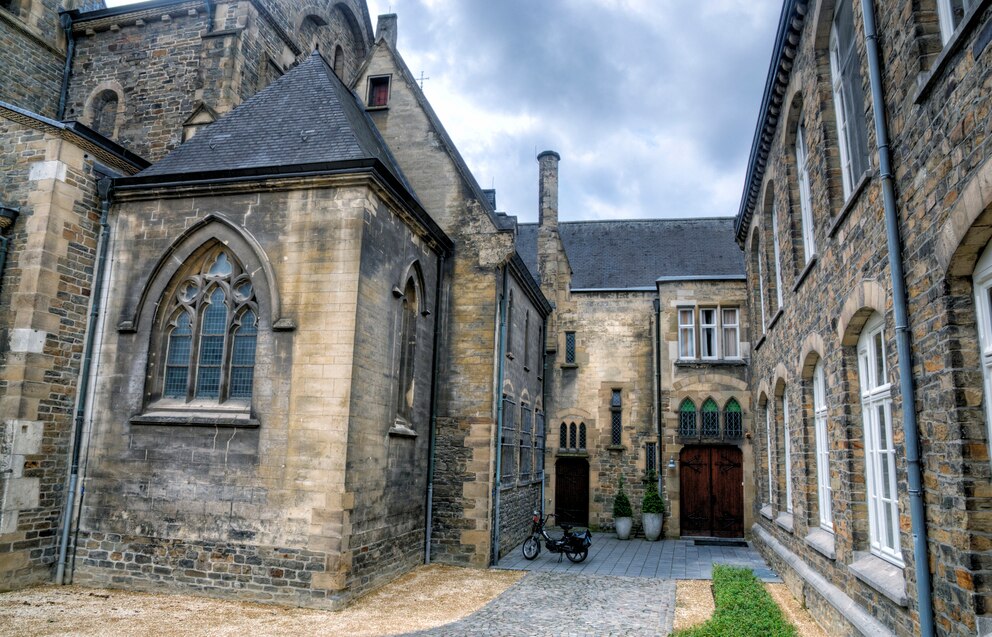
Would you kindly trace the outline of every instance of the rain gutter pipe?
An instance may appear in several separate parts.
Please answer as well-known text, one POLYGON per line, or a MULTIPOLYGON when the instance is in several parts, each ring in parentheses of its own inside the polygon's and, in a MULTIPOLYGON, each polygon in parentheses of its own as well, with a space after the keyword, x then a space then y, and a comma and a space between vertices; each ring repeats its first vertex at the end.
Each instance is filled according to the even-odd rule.
POLYGON ((499 552, 500 505, 502 441, 503 417, 504 418, 502 392, 506 352, 506 316, 508 272, 509 264, 503 267, 503 277, 499 308, 499 342, 497 368, 497 379, 498 383, 496 395, 497 401, 497 427, 495 461, 495 475, 493 491, 494 513, 494 524, 492 544, 493 548, 492 563, 498 562, 499 552))
POLYGON ((656 477, 657 486, 659 494, 663 494, 662 483, 662 453, 661 444, 663 439, 662 432, 662 416, 660 412, 661 398, 661 371, 660 352, 661 348, 660 335, 660 327, 661 307, 660 298, 654 298, 653 303, 654 315, 654 340, 653 345, 654 367, 654 410, 658 440, 655 452, 657 466, 656 477))
POLYGON ((72 31, 73 18, 69 12, 62 12, 60 15, 60 23, 66 36, 67 46, 61 89, 56 119, 60 121, 64 120, 67 103, 69 83, 71 75, 71 70, 75 52, 75 40, 72 31))
POLYGON ((433 516, 433 487, 435 467, 436 439, 438 401, 438 381, 439 351, 441 339, 442 325, 441 312, 442 280, 445 257, 442 253, 438 258, 437 264, 435 297, 434 302, 434 324, 430 403, 429 463, 428 468, 428 478, 426 500, 425 557, 425 564, 431 564, 431 548, 433 516))
POLYGON ((932 602, 928 543, 922 486, 919 431, 916 415, 916 402, 912 371, 910 336, 908 326, 908 312, 903 264, 889 148, 889 143, 881 78, 881 71, 873 0, 862 0, 862 5, 874 119, 877 140, 893 300, 900 387, 903 398, 904 431, 909 491, 911 526, 916 579, 918 611, 921 637, 934 636, 934 618, 932 602))
POLYGON ((112 192, 112 182, 108 177, 99 181, 98 188, 101 201, 100 234, 89 316, 81 369, 77 385, 79 397, 76 406, 74 431, 71 452, 71 465, 59 545, 59 553, 55 578, 57 584, 64 584, 64 579, 69 535, 75 501, 84 424, 84 417, 87 407, 91 368, 104 282, 107 259, 109 251, 109 214, 112 192))

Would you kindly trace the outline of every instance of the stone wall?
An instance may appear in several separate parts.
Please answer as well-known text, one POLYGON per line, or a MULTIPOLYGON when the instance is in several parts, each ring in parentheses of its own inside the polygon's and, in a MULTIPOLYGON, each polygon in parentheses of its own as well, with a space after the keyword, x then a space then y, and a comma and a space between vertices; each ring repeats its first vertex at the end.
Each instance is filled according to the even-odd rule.
POLYGON ((42 13, 45 19, 38 22, 38 16, 19 11, 16 15, 0 8, 0 100, 48 117, 56 117, 65 59, 64 36, 60 35, 57 15, 54 10, 42 13))

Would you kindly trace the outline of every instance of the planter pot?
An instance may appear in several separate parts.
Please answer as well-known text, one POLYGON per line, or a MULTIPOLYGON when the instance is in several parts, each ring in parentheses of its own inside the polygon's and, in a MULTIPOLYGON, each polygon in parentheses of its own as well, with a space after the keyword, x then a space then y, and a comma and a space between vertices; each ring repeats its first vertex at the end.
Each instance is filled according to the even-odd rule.
POLYGON ((649 541, 655 541, 659 539, 662 530, 663 514, 659 513, 642 513, 642 522, 645 538, 649 541))
POLYGON ((615 519, 615 526, 618 539, 623 540, 629 539, 633 521, 631 517, 621 517, 615 519))

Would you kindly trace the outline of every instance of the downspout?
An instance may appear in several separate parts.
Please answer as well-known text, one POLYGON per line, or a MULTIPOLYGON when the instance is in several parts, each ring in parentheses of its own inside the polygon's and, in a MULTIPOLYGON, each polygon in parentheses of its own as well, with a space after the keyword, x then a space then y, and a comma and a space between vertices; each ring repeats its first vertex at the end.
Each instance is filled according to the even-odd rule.
POLYGON ((212 33, 214 29, 213 2, 210 0, 206 0, 204 1, 207 19, 207 27, 206 29, 207 33, 212 33))
POLYGON ((903 399, 904 430, 909 490, 911 525, 913 538, 918 610, 921 637, 932 637, 934 633, 934 619, 932 602, 928 542, 922 486, 919 433, 916 415, 916 402, 912 371, 910 335, 908 325, 908 311, 897 214, 890 158, 888 133, 885 116, 877 33, 872 0, 862 0, 862 6, 874 117, 878 149, 892 290, 900 386, 903 399))
POLYGON ((654 319, 653 357, 654 361, 654 393, 653 400, 658 440, 656 448, 657 476, 657 486, 659 494, 663 494, 662 475, 661 467, 663 455, 661 445, 663 440, 662 431, 662 416, 660 412, 661 398, 661 374, 660 351, 661 346, 660 337, 660 298, 653 299, 654 319))
POLYGON ((493 548, 491 562, 493 564, 497 563, 499 558, 500 497, 503 414, 503 400, 502 391, 504 379, 504 364, 506 353, 506 313, 508 264, 503 269, 502 288, 500 292, 499 313, 499 341, 497 371, 498 386, 496 395, 497 399, 497 426, 495 464, 495 475, 493 491, 494 513, 494 524, 492 544, 493 548))
POLYGON ((69 83, 70 79, 75 50, 75 42, 72 30, 72 25, 73 21, 72 16, 69 12, 62 12, 60 15, 60 23, 66 36, 67 46, 60 96, 56 119, 60 121, 64 120, 67 103, 69 83))
POLYGON ((433 514, 433 488, 435 465, 437 419, 438 402, 437 398, 438 390, 438 379, 439 353, 442 331, 441 306, 442 280, 445 257, 442 253, 438 259, 437 265, 434 310, 434 325, 431 379, 430 412, 429 454, 428 477, 426 500, 425 555, 425 564, 431 564, 431 547, 433 514))
POLYGON ((109 215, 112 193, 112 181, 108 178, 99 180, 98 189, 101 202, 100 233, 91 300, 91 306, 80 373, 77 384, 78 397, 75 414, 75 424, 73 437, 71 443, 71 465, 63 517, 59 548, 59 554, 55 578, 55 583, 62 584, 64 580, 68 542, 78 480, 84 418, 87 406, 90 373, 99 315, 109 244, 109 215))
POLYGON ((548 322, 547 315, 543 320, 543 328, 541 332, 542 339, 540 344, 542 363, 541 361, 542 379, 542 404, 544 408, 544 432, 541 461, 542 462, 539 510, 540 514, 543 518, 545 511, 546 455, 548 432, 548 396, 547 353, 546 346, 548 322))

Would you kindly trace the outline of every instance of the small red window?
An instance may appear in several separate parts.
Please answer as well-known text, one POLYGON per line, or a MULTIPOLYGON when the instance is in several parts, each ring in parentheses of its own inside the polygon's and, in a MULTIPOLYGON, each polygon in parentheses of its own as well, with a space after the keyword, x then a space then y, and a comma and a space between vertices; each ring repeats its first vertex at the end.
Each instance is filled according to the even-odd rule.
POLYGON ((389 77, 375 77, 369 79, 369 88, 368 107, 384 107, 388 105, 389 91, 389 77))

